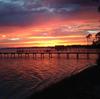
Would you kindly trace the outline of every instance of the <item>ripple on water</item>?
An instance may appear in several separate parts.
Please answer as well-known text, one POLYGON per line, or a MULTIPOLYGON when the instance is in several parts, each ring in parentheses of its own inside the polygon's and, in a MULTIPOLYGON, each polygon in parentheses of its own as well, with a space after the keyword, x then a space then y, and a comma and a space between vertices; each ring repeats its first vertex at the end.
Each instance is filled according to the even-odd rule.
POLYGON ((75 72, 75 73, 79 70, 85 67, 90 65, 95 64, 96 60, 94 59, 87 60, 85 59, 78 60, 76 59, 72 59, 60 58, 62 59, 55 58, 49 59, 47 58, 43 59, 37 58, 39 59, 0 59, 0 99, 23 99, 29 95, 50 85, 59 81, 75 72))

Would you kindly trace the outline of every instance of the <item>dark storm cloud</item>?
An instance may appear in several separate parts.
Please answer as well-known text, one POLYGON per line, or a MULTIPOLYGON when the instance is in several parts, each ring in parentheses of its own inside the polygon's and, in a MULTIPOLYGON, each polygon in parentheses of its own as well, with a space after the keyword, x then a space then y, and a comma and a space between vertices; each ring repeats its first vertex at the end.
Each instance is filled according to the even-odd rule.
MULTIPOLYGON (((64 4, 71 4, 69 3, 73 4, 71 3, 76 4, 87 5, 91 5, 98 4, 100 1, 100 0, 48 0, 52 2, 50 3, 56 3, 54 4, 58 3, 59 5, 64 4)), ((46 1, 47 0, 45 0, 45 1, 46 1)))
POLYGON ((100 0, 0 0, 0 24, 1 26, 16 25, 14 26, 19 25, 17 26, 28 25, 33 23, 35 24, 39 22, 40 20, 40 22, 47 21, 51 19, 51 17, 58 16, 62 14, 63 17, 67 15, 65 14, 69 14, 69 12, 73 13, 77 11, 81 11, 82 8, 83 10, 86 5, 91 6, 98 6, 98 3, 100 0))
POLYGON ((13 25, 15 26, 20 25, 24 25, 32 23, 31 22, 31 16, 30 16, 26 14, 10 14, 12 15, 8 14, 3 15, 5 14, 1 15, 0 16, 0 25, 5 26, 6 25, 7 26, 11 25, 12 26, 13 25), (27 21, 27 19, 28 19, 28 20, 27 21))

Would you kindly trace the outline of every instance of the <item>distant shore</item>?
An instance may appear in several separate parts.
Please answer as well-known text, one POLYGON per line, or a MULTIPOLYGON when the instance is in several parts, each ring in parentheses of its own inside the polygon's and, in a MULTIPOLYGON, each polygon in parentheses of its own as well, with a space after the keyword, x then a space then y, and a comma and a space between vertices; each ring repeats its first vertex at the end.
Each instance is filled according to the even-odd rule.
POLYGON ((100 57, 97 61, 97 65, 95 66, 89 67, 91 68, 86 69, 80 73, 72 76, 73 77, 67 78, 66 78, 62 81, 54 85, 53 85, 46 89, 41 92, 39 92, 35 94, 34 94, 27 99, 55 99, 53 98, 58 99, 100 99, 100 76, 99 78, 100 72, 100 57))

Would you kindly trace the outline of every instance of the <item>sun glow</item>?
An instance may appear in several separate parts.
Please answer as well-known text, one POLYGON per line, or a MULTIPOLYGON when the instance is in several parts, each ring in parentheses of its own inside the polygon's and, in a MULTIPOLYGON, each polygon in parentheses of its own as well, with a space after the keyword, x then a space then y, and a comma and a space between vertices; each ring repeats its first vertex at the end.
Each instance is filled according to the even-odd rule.
POLYGON ((49 40, 45 41, 41 40, 40 42, 36 41, 26 42, 23 43, 34 45, 35 44, 38 46, 53 46, 61 44, 63 44, 62 40, 49 40))
MULTIPOLYGON (((96 26, 93 26, 89 23, 86 24, 84 21, 77 21, 77 23, 67 22, 64 21, 63 23, 61 20, 61 24, 59 21, 58 24, 54 22, 52 23, 48 23, 42 26, 37 26, 39 25, 32 27, 34 26, 28 26, 24 28, 13 27, 8 29, 7 26, 5 29, 0 27, 1 31, 3 29, 5 33, 0 35, 1 39, 0 37, 0 45, 6 47, 4 46, 15 47, 24 47, 41 46, 47 46, 64 45, 82 45, 87 44, 86 41, 87 41, 86 39, 86 35, 87 33, 92 31, 93 34, 94 32, 99 30, 99 27, 97 26, 95 30, 95 27, 96 26), (94 28, 93 30, 89 30, 92 28, 90 27, 94 28), (7 29, 8 31, 5 30, 7 29)), ((94 25, 99 25, 98 22, 96 23, 94 23, 94 25)))

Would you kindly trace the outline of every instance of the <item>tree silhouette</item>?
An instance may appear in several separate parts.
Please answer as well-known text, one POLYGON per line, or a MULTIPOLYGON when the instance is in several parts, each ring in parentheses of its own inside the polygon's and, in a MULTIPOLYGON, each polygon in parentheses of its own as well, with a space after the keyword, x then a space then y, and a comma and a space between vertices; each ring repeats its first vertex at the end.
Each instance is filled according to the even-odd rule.
POLYGON ((92 34, 89 34, 86 36, 87 40, 87 45, 88 45, 90 38, 91 40, 92 34))
POLYGON ((100 45, 100 32, 99 32, 95 35, 95 39, 93 43, 95 45, 100 45))
POLYGON ((95 35, 96 41, 100 41, 100 32, 99 32, 95 35))

